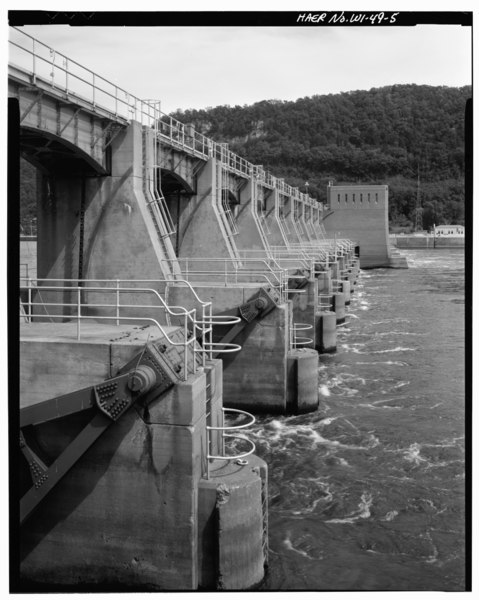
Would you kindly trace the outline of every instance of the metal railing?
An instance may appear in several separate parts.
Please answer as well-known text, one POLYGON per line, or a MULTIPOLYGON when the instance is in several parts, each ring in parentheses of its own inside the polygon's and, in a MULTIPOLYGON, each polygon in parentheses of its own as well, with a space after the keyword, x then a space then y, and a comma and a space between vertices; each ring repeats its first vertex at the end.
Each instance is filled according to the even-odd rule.
POLYGON ((200 305, 199 316, 196 308, 188 310, 182 306, 168 305, 158 290, 151 286, 167 286, 172 282, 165 280, 68 280, 20 278, 20 292, 28 296, 21 302, 20 317, 28 322, 48 319, 52 323, 56 322, 75 321, 77 326, 77 340, 81 339, 82 330, 81 325, 86 321, 107 321, 115 325, 139 323, 154 325, 162 336, 172 345, 183 347, 183 376, 186 381, 189 372, 195 373, 197 369, 196 357, 198 354, 202 366, 213 357, 213 352, 236 352, 242 349, 240 345, 227 343, 216 343, 212 341, 213 324, 234 324, 240 322, 240 318, 235 316, 212 316, 212 303, 202 301, 188 282, 184 280, 178 280, 174 283, 186 286, 200 305), (179 341, 172 338, 160 321, 163 316, 165 321, 177 320, 183 335, 183 340, 179 341), (140 295, 149 297, 150 304, 142 304, 137 300, 140 295), (153 316, 142 316, 147 311, 153 311, 153 316), (125 294, 134 301, 123 300, 125 294), (202 339, 201 345, 197 340, 202 339))
POLYGON ((341 279, 337 279, 331 278, 331 282, 332 292, 335 293, 340 293, 341 291, 342 281, 341 279))
MULTIPOLYGON (((255 165, 227 149, 227 144, 218 143, 196 131, 192 125, 186 125, 161 111, 159 101, 145 100, 139 99, 119 86, 37 40, 19 28, 11 27, 9 43, 11 68, 23 71, 31 83, 46 86, 67 99, 84 102, 94 110, 111 119, 126 124, 134 120, 152 129, 157 140, 204 160, 214 158, 218 160, 224 169, 241 177, 248 178, 257 177, 262 185, 271 189, 277 189, 283 198, 287 197, 294 204, 312 207, 319 214, 322 209, 315 200, 266 171, 259 165, 255 165)), ((302 234, 302 224, 294 219, 292 224, 277 205, 275 209, 279 226, 284 237, 292 233, 291 225, 302 234)), ((160 186, 158 193, 153 192, 153 199, 163 217, 168 234, 175 230, 163 199, 160 186)), ((338 252, 341 251, 342 240, 335 240, 334 244, 338 252)), ((285 238, 285 243, 289 245, 289 240, 285 238)))
POLYGON ((223 416, 223 425, 219 426, 206 426, 207 434, 207 479, 210 475, 210 462, 213 460, 221 460, 234 461, 242 466, 248 463, 244 459, 254 453, 256 448, 254 442, 245 437, 232 434, 224 433, 227 431, 237 431, 252 426, 255 422, 255 417, 249 413, 243 410, 228 408, 222 408, 223 416), (226 455, 224 445, 226 439, 239 439, 245 442, 250 446, 249 450, 238 454, 230 455, 226 455), (232 425, 228 426, 224 425, 224 413, 231 413, 243 415, 249 418, 248 422, 238 425, 232 425), (221 431, 220 449, 221 453, 217 455, 211 454, 211 447, 212 443, 210 431, 221 431))
POLYGON ((313 325, 304 323, 293 323, 290 329, 290 349, 293 350, 304 346, 313 345, 313 338, 297 334, 300 332, 307 331, 313 329, 313 325))
POLYGON ((318 294, 318 311, 321 312, 328 312, 333 310, 333 298, 332 294, 318 294))
MULTIPOLYGON (((229 286, 238 287, 242 285, 253 284, 260 286, 268 286, 276 290, 282 303, 287 299, 287 293, 288 271, 270 259, 266 258, 242 258, 235 260, 228 258, 212 258, 208 257, 202 258, 181 258, 175 259, 180 266, 182 276, 195 287, 213 286, 229 286)), ((170 259, 161 259, 161 262, 171 263, 170 259)))
POLYGON ((62 92, 73 98, 82 100, 94 108, 105 111, 111 119, 126 123, 132 120, 138 121, 142 124, 153 127, 155 117, 149 104, 135 97, 125 90, 29 35, 15 27, 10 27, 9 52, 9 62, 12 66, 26 71, 34 84, 39 80, 58 92, 62 92))
POLYGON ((154 129, 158 140, 165 142, 194 156, 206 160, 213 158, 219 159, 227 170, 241 177, 250 178, 255 169, 266 187, 279 187, 286 194, 304 201, 312 200, 305 194, 245 159, 225 148, 224 144, 216 142, 195 130, 192 125, 185 124, 161 111, 157 112, 152 106, 151 101, 139 99, 122 88, 38 40, 16 27, 9 27, 9 65, 27 73, 32 83, 40 82, 53 90, 84 102, 99 112, 104 111, 110 119, 126 124, 132 120, 138 121, 143 125, 154 129))

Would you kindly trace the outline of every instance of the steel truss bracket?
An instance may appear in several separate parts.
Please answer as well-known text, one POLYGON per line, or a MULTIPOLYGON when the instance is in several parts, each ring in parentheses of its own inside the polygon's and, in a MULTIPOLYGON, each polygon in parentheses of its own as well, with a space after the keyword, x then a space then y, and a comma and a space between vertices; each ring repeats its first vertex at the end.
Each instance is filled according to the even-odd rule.
POLYGON ((20 523, 24 522, 48 493, 66 474, 103 433, 115 422, 140 398, 147 403, 160 395, 178 381, 178 375, 171 363, 165 356, 168 347, 159 344, 148 345, 126 365, 121 370, 119 375, 99 384, 58 397, 20 410, 20 427, 34 426, 96 407, 98 409, 90 421, 51 464, 46 465, 29 444, 21 430, 20 433, 20 449, 28 464, 33 484, 20 500, 20 523))
POLYGON ((22 431, 20 431, 20 448, 28 464, 33 483, 36 489, 40 488, 46 481, 48 478, 48 468, 45 464, 28 445, 25 439, 22 431))
POLYGON ((32 100, 30 104, 25 110, 20 117, 20 123, 22 123, 26 117, 31 111, 38 102, 40 102, 43 95, 43 90, 35 90, 36 92, 36 97, 32 100))
POLYGON ((102 131, 91 143, 91 149, 93 150, 97 143, 102 140, 104 144, 103 150, 105 150, 112 142, 118 134, 123 128, 123 126, 111 121, 102 131), (108 136, 110 138, 107 140, 108 136))
POLYGON ((132 405, 135 400, 129 387, 129 376, 122 375, 122 376, 111 379, 101 384, 94 386, 94 391, 96 400, 96 404, 100 411, 101 411, 111 419, 115 421, 132 405))

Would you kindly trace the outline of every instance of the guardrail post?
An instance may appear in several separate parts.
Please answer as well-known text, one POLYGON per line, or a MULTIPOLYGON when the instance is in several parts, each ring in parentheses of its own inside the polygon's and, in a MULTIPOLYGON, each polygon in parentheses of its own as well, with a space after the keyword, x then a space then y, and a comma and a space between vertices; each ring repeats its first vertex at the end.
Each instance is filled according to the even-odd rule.
POLYGON ((81 310, 81 288, 78 287, 77 292, 77 340, 80 340, 80 330, 81 310))
POLYGON ((35 82, 36 72, 36 55, 35 44, 35 40, 31 40, 33 41, 32 46, 32 71, 34 79, 35 82))
POLYGON ((33 312, 32 305, 32 285, 31 281, 32 281, 30 277, 28 277, 28 302, 29 318, 29 322, 32 322, 32 316, 33 312))
POLYGON ((184 375, 183 377, 185 381, 187 380, 188 370, 188 334, 187 321, 187 317, 185 314, 184 319, 184 375))
POLYGON ((119 281, 117 278, 116 283, 116 325, 119 326, 120 306, 120 296, 119 285, 119 281))

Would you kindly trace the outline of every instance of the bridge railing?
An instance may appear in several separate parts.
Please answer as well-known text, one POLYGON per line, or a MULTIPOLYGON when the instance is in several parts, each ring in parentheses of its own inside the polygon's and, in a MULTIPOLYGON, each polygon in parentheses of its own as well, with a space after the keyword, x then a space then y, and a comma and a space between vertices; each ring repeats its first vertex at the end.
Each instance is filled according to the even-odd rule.
POLYGON ((84 101, 92 107, 106 111, 111 119, 126 123, 132 120, 137 120, 142 124, 150 127, 154 126, 155 112, 154 107, 147 102, 137 98, 122 88, 43 43, 17 28, 11 26, 9 41, 9 63, 13 66, 23 70, 30 76, 31 82, 45 85, 57 91, 84 101))
POLYGON ((255 417, 251 414, 243 410, 228 408, 222 408, 222 425, 216 426, 207 425, 207 465, 206 478, 209 479, 212 462, 216 460, 233 461, 237 464, 242 465, 248 464, 246 458, 254 453, 256 449, 254 442, 244 435, 238 435, 238 431, 252 426, 255 422, 255 417), (231 424, 226 426, 224 418, 225 414, 227 417, 236 416, 246 417, 246 422, 231 424), (218 454, 212 454, 212 432, 216 432, 220 433, 220 438, 217 442, 219 447, 218 454), (234 446, 238 443, 248 445, 245 450, 238 452, 234 446), (234 440, 234 444, 229 453, 225 447, 228 441, 234 440), (235 433, 224 433, 228 431, 235 433))
MULTIPOLYGON (((33 84, 37 83, 87 103, 94 109, 106 112, 109 118, 124 123, 135 120, 145 126, 153 128, 159 113, 149 100, 141 100, 122 88, 43 43, 16 27, 10 27, 9 48, 9 64, 26 72, 33 84)), ((223 144, 215 142, 197 131, 190 125, 186 125, 159 110, 160 125, 157 134, 159 139, 203 159, 216 158, 222 161, 226 168, 239 176, 250 178, 256 166, 229 150, 225 153, 223 144)), ((276 187, 284 194, 304 202, 313 201, 309 196, 260 168, 263 172, 261 176, 264 185, 271 188, 276 187)))
POLYGON ((81 340, 82 330, 81 325, 87 321, 101 322, 105 321, 115 325, 140 323, 155 326, 159 332, 171 345, 183 347, 183 377, 186 381, 189 372, 197 372, 197 354, 202 366, 213 356, 213 352, 236 352, 242 349, 238 344, 216 343, 212 341, 213 325, 218 324, 234 324, 240 322, 239 316, 212 316, 212 303, 202 301, 187 280, 177 280, 176 284, 188 287, 200 307, 199 314, 196 308, 188 310, 182 306, 170 305, 166 302, 159 290, 168 286, 172 283, 165 280, 108 280, 90 279, 76 280, 20 278, 20 317, 25 323, 34 321, 56 323, 72 320, 77 326, 77 339, 81 340), (164 322, 171 323, 171 319, 175 320, 183 332, 183 339, 179 341, 173 338, 164 322), (143 316, 151 310, 153 316, 143 316), (139 300, 146 297, 146 301, 139 300))
MULTIPOLYGON (((175 259, 181 268, 181 276, 187 280, 194 287, 202 287, 209 286, 213 287, 222 286, 240 287, 255 284, 259 287, 264 286, 272 288, 276 291, 281 302, 286 301, 288 290, 287 286, 288 278, 288 271, 277 264, 273 264, 270 259, 253 257, 236 260, 228 258, 198 257, 194 258, 181 258, 175 259)), ((162 262, 170 263, 170 259, 162 259, 162 262)))

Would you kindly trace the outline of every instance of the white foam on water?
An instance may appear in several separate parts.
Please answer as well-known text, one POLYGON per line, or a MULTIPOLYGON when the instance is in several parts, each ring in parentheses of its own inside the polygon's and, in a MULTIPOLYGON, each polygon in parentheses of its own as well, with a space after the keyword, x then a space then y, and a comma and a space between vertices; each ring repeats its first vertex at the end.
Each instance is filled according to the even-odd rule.
POLYGON ((431 543, 432 547, 432 554, 424 561, 429 564, 430 564, 438 562, 438 558, 439 554, 438 550, 432 539, 429 531, 427 531, 424 537, 431 543))
POLYGON ((333 495, 330 490, 330 484, 322 481, 318 478, 298 478, 296 482, 299 487, 304 488, 303 481, 306 482, 306 493, 301 494, 309 500, 310 500, 312 495, 314 495, 314 489, 311 491, 311 483, 320 489, 323 495, 316 498, 313 501, 309 506, 305 506, 300 510, 291 511, 295 515, 308 514, 313 513, 319 503, 329 504, 333 499, 333 495))
MULTIPOLYGON (((381 350, 373 350, 369 348, 365 351, 362 351, 358 348, 362 348, 368 345, 365 343, 355 343, 353 344, 342 344, 341 348, 349 352, 360 354, 367 354, 367 355, 388 353, 410 351, 416 351, 418 348, 414 348, 398 346, 397 347, 381 350)), ((356 363, 359 364, 366 364, 364 363, 356 363)), ((378 364, 376 363, 369 363, 372 364, 378 364)))
POLYGON ((343 418, 344 422, 345 422, 349 425, 357 432, 359 432, 359 428, 348 420, 349 419, 343 418))
POLYGON ((409 319, 401 318, 390 318, 392 319, 387 319, 375 322, 371 322, 372 327, 373 326, 383 324, 388 324, 392 322, 404 322, 409 323, 410 321, 409 319))
POLYGON ((311 560, 312 560, 312 557, 306 552, 305 551, 296 549, 293 545, 291 539, 291 533, 287 531, 287 537, 283 540, 283 544, 287 549, 297 553, 311 560))
MULTIPOLYGON (((372 403, 361 403, 357 405, 363 408, 368 408, 372 410, 402 410, 403 407, 397 406, 391 406, 387 405, 383 406, 377 406, 377 404, 380 404, 380 401, 379 401, 372 403)), ((389 399, 382 401, 385 402, 390 401, 390 399, 389 399)))
POLYGON ((373 448, 378 446, 379 444, 380 446, 380 441, 378 437, 371 433, 370 434, 368 440, 368 448, 373 448))
POLYGON ((415 351, 418 349, 416 348, 412 348, 406 347, 398 346, 390 349, 380 350, 371 350, 367 353, 370 354, 376 354, 389 353, 396 352, 411 351, 415 351))
POLYGON ((352 381, 361 383, 362 385, 366 385, 366 380, 363 378, 354 374, 346 373, 342 373, 337 376, 337 378, 341 383, 346 382, 352 382, 352 381))
POLYGON ((399 389, 405 386, 410 384, 410 381, 401 381, 397 383, 393 386, 393 389, 399 389))
MULTIPOLYGON (((306 558, 310 560, 322 560, 324 556, 324 552, 319 552, 319 556, 312 556, 306 551, 301 549, 294 546, 291 540, 291 532, 287 530, 285 539, 283 541, 283 546, 289 550, 293 552, 297 553, 306 558)), ((311 543, 307 543, 307 547, 315 547, 311 543)), ((311 538, 310 533, 305 536, 311 538)))
POLYGON ((323 419, 319 422, 319 426, 328 425, 329 425, 337 419, 340 418, 337 416, 335 417, 330 417, 323 419))
POLYGON ((428 333, 409 332, 407 331, 387 331, 385 332, 375 332, 375 334, 374 335, 379 337, 386 336, 390 337, 391 336, 403 335, 408 336, 425 336, 430 334, 428 333))
POLYGON ((384 517, 379 520, 388 522, 394 520, 397 515, 399 514, 398 511, 394 510, 393 511, 389 511, 384 517))
POLYGON ((329 388, 324 384, 323 384, 319 386, 319 393, 324 396, 328 397, 331 395, 330 392, 329 388))
POLYGON ((412 462, 417 465, 427 461, 426 459, 420 456, 421 445, 415 442, 415 443, 411 444, 407 450, 403 450, 404 456, 407 461, 412 462))
POLYGON ((329 523, 352 523, 360 519, 366 519, 371 516, 370 509, 372 505, 373 499, 371 493, 367 492, 363 492, 361 499, 358 505, 358 510, 342 519, 331 519, 324 522, 329 523))
POLYGON ((360 365, 379 365, 381 364, 395 366, 408 366, 408 364, 402 361, 373 361, 369 362, 358 362, 355 364, 360 365))

